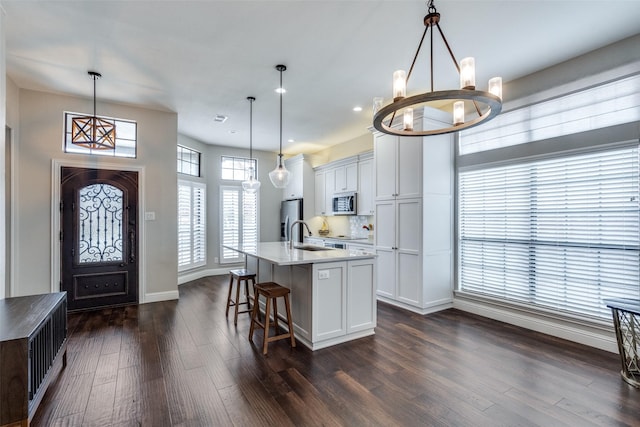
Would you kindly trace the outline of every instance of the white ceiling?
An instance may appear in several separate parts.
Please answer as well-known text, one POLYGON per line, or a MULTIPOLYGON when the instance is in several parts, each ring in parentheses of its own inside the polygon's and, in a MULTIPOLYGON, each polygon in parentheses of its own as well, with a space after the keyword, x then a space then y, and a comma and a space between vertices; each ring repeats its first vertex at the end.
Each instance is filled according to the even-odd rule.
MULTIPOLYGON (((45 1, 1 0, 5 13, 7 75, 21 88, 92 97, 92 83, 86 72, 92 69, 104 74, 97 84, 99 114, 101 100, 178 112, 178 132, 210 144, 248 147, 249 103, 245 97, 254 95, 254 148, 277 151, 279 142, 279 97, 274 91, 280 80, 275 64, 286 64, 283 126, 284 153, 312 152, 365 134, 372 121, 371 102, 374 96, 390 97, 392 71, 409 66, 424 28, 422 20, 427 10, 426 1, 383 0, 193 1, 45 1), (215 123, 213 119, 218 113, 230 117, 224 124, 215 123), (361 113, 351 111, 357 105, 364 107, 361 113)), ((477 86, 485 90, 487 79, 500 74, 506 82, 638 33, 640 13, 640 0, 615 1, 511 0, 436 0, 435 5, 442 16, 440 24, 458 60, 466 56, 475 56, 477 86)), ((436 51, 435 90, 453 89, 457 83, 454 67, 444 50, 436 51)), ((428 90, 428 50, 425 45, 409 85, 409 93, 428 90)), ((444 49, 438 37, 435 48, 444 49)), ((93 105, 87 101, 87 113, 93 105)))

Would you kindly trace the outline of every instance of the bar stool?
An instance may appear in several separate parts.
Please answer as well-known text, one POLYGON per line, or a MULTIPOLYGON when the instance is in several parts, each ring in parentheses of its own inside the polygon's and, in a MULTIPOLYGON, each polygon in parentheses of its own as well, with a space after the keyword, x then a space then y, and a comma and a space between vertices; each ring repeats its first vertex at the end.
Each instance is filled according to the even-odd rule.
POLYGON ((263 349, 263 354, 267 355, 268 343, 282 339, 290 338, 291 347, 296 347, 289 299, 290 289, 273 282, 258 283, 254 285, 255 292, 253 309, 251 317, 251 324, 249 334, 249 340, 253 343, 253 332, 256 325, 264 330, 263 349), (278 334, 278 324, 277 297, 283 297, 286 309, 288 328, 288 333, 278 334), (259 317, 259 297, 263 295, 266 299, 265 316, 265 323, 261 323, 259 317), (270 305, 273 305, 275 335, 269 338, 270 318, 270 305))
POLYGON ((251 313, 251 300, 256 298, 250 294, 248 285, 250 280, 254 288, 256 284, 256 274, 246 269, 234 269, 230 271, 230 277, 228 295, 226 307, 226 317, 228 317, 230 306, 235 306, 234 325, 237 325, 238 313, 251 313), (242 282, 244 282, 245 288, 245 301, 240 303, 240 290, 242 282), (235 301, 232 297, 233 283, 235 279, 236 283, 236 288, 235 301), (239 305, 247 305, 249 309, 239 311, 239 305))

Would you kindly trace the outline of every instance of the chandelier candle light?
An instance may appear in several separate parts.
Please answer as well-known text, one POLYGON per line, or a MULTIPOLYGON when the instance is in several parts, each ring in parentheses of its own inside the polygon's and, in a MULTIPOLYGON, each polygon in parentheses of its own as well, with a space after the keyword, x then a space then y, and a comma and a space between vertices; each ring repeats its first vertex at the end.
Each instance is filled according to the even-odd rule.
POLYGON ((252 154, 252 105, 256 98, 251 96, 246 99, 250 101, 250 122, 249 131, 250 153, 249 159, 250 163, 249 171, 249 178, 241 183, 244 191, 251 193, 255 193, 259 189, 261 185, 260 181, 256 177, 256 171, 253 165, 254 160, 252 154))
POLYGON ((278 65, 275 67, 280 73, 280 85, 277 90, 280 95, 280 148, 276 168, 269 173, 269 177, 275 188, 285 188, 290 180, 291 174, 284 165, 282 159, 283 156, 282 151, 282 96, 285 91, 282 82, 282 72, 286 70, 286 65, 278 65))
POLYGON ((115 124, 106 120, 96 117, 96 80, 102 77, 100 73, 93 71, 88 71, 89 76, 93 79, 93 116, 74 117, 72 120, 72 133, 71 140, 72 144, 83 147, 96 150, 111 150, 115 149, 116 132, 115 131, 115 124))
POLYGON ((444 134, 470 128, 490 120, 499 114, 502 108, 502 80, 499 76, 489 80, 488 91, 475 90, 475 60, 471 57, 462 59, 459 65, 439 25, 440 15, 430 0, 428 7, 428 13, 424 18, 425 29, 407 75, 404 70, 398 70, 393 73, 393 102, 383 107, 380 98, 374 98, 374 114, 373 125, 376 130, 389 134, 403 136, 424 136, 444 134), (460 80, 460 89, 439 91, 434 91, 433 35, 436 28, 440 34, 450 56, 459 74, 460 80), (436 129, 414 130, 413 123, 414 109, 436 102, 440 103, 444 101, 453 101, 452 111, 453 115, 452 125, 436 129), (408 97, 406 95, 407 84, 412 72, 427 32, 431 27, 430 46, 430 63, 431 91, 408 97), (465 101, 472 105, 478 116, 470 120, 465 120, 465 101), (400 111, 403 115, 402 126, 394 126, 394 118, 400 111))

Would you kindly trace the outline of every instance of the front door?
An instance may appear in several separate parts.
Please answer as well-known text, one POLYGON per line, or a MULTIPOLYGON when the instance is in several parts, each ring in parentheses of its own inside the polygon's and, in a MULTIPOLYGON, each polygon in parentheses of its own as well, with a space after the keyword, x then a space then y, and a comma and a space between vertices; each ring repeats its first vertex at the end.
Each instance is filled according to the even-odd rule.
POLYGON ((68 305, 69 310, 75 310, 138 303, 138 231, 137 220, 138 172, 62 167, 61 172, 61 290, 67 291, 68 305))

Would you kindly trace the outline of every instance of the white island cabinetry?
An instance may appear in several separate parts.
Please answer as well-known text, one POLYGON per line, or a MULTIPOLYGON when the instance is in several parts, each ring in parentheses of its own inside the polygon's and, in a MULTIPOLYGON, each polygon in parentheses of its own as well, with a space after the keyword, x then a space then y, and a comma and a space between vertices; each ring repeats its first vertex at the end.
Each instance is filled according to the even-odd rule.
MULTIPOLYGON (((291 308, 296 339, 312 350, 316 350, 373 334, 376 323, 376 262, 375 255, 370 253, 356 253, 341 249, 333 249, 317 251, 308 251, 300 249, 289 249, 286 243, 281 242, 259 243, 257 250, 244 251, 240 248, 232 248, 245 254, 247 268, 256 272, 258 282, 273 281, 291 289, 291 308)), ((285 313, 282 302, 278 301, 278 312, 285 313)))

